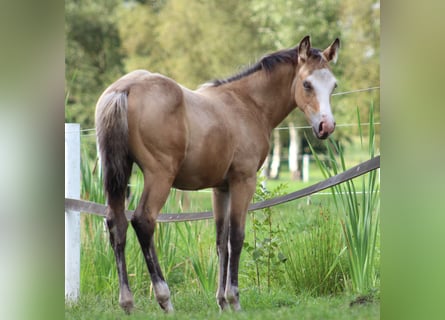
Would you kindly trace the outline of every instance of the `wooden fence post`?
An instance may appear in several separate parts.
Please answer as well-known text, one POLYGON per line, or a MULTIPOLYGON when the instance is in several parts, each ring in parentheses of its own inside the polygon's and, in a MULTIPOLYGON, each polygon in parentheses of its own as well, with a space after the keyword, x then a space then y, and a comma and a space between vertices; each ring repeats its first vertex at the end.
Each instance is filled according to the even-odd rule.
MULTIPOLYGON (((65 300, 72 302, 77 301, 80 289, 80 212, 76 211, 66 210, 65 213, 65 300)), ((71 124, 65 124, 65 197, 68 198, 80 199, 80 182, 81 178, 80 165, 80 124, 71 124)))

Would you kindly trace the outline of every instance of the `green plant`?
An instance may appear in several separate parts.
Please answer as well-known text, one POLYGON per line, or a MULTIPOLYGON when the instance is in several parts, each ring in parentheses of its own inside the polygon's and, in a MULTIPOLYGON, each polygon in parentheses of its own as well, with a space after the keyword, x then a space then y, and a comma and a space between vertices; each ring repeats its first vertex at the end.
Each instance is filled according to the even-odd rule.
POLYGON ((285 264, 286 278, 288 283, 294 290, 298 294, 308 294, 314 296, 318 296, 337 293, 342 291, 344 286, 342 265, 338 263, 341 255, 343 244, 340 226, 336 219, 336 215, 331 214, 328 209, 321 206, 314 206, 304 209, 311 216, 310 223, 303 226, 301 231, 295 232, 299 227, 290 225, 284 234, 283 249, 286 252, 287 260, 285 264))
MULTIPOLYGON (((331 188, 333 199, 337 210, 344 215, 341 222, 349 264, 350 274, 353 292, 361 295, 366 294, 376 286, 378 273, 376 264, 377 244, 379 232, 379 185, 377 171, 372 171, 367 174, 354 180, 350 180, 331 188), (361 191, 356 186, 356 180, 361 179, 361 191)), ((346 170, 344 154, 342 146, 330 138, 326 143, 329 159, 327 164, 321 161, 317 154, 312 150, 318 164, 326 178, 330 177, 346 170)), ((373 106, 372 103, 369 112, 369 120, 370 124, 369 128, 368 151, 370 158, 374 157, 375 149, 374 139, 375 139, 373 106)), ((363 147, 363 136, 362 127, 360 123, 360 115, 357 108, 359 123, 361 142, 363 147)))
MULTIPOLYGON (((286 257, 281 250, 281 241, 280 236, 281 230, 279 225, 274 226, 272 222, 272 218, 274 210, 270 207, 257 211, 250 212, 253 235, 253 242, 245 241, 243 247, 246 252, 250 255, 251 260, 247 262, 247 271, 251 269, 250 265, 252 265, 254 270, 252 277, 255 281, 256 285, 260 291, 262 283, 261 278, 262 271, 265 271, 266 277, 266 287, 270 292, 272 277, 278 278, 283 273, 282 264, 286 261, 286 257)), ((263 201, 284 194, 283 190, 287 187, 282 183, 271 191, 263 187, 262 180, 264 178, 258 177, 257 188, 254 197, 254 201, 263 201)))

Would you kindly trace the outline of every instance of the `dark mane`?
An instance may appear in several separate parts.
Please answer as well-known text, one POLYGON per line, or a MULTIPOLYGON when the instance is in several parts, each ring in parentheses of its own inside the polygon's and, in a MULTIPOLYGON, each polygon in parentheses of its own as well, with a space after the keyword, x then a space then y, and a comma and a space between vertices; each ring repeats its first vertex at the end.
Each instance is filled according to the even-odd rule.
MULTIPOLYGON (((290 63, 297 66, 298 60, 298 48, 294 47, 289 49, 281 50, 265 56, 263 57, 257 62, 239 73, 235 75, 225 79, 220 79, 214 80, 210 82, 210 86, 218 86, 241 79, 258 71, 263 70, 269 72, 274 69, 275 66, 282 63, 290 63)), ((320 52, 318 49, 311 48, 311 57, 318 59, 322 59, 320 52)))

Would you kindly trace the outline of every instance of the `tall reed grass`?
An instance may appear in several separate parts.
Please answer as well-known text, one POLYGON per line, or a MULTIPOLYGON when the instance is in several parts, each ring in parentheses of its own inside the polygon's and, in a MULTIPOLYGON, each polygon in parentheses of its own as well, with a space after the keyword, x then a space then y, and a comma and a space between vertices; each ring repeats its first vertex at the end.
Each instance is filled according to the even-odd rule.
MULTIPOLYGON (((332 188, 332 198, 338 211, 342 213, 341 224, 346 247, 345 251, 348 257, 349 269, 351 281, 351 290, 358 294, 367 294, 378 285, 378 267, 377 263, 379 228, 379 184, 377 171, 372 171, 362 177, 347 181, 332 188)), ((331 138, 325 143, 329 157, 327 162, 321 161, 316 152, 312 151, 321 170, 326 178, 330 177, 346 170, 344 152, 340 144, 331 138)), ((369 110, 368 154, 372 158, 375 154, 374 108, 372 103, 369 110)), ((361 142, 363 147, 363 134, 359 111, 357 108, 361 142)))
POLYGON ((188 272, 189 279, 199 284, 199 289, 204 293, 213 295, 216 291, 216 283, 218 268, 217 256, 215 246, 216 240, 214 240, 213 227, 206 221, 202 221, 200 222, 186 222, 177 225, 177 230, 180 236, 180 242, 184 259, 190 267, 188 269, 192 272, 188 272))

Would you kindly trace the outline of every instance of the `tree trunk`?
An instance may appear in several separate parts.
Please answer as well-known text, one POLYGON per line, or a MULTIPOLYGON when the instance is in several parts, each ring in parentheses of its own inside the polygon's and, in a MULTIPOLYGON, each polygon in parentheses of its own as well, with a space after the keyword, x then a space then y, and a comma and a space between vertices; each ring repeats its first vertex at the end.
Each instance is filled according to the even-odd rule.
POLYGON ((288 160, 291 179, 294 180, 300 179, 300 175, 298 163, 299 146, 299 142, 298 131, 295 127, 293 123, 289 123, 289 155, 288 160))
POLYGON ((261 175, 264 179, 262 182, 263 189, 264 188, 266 188, 266 181, 268 177, 269 179, 269 172, 270 156, 268 155, 265 160, 261 169, 261 175))
POLYGON ((274 179, 278 179, 279 175, 279 171, 281 158, 281 142, 279 130, 274 130, 273 133, 273 142, 274 140, 272 159, 270 171, 270 178, 274 179))

